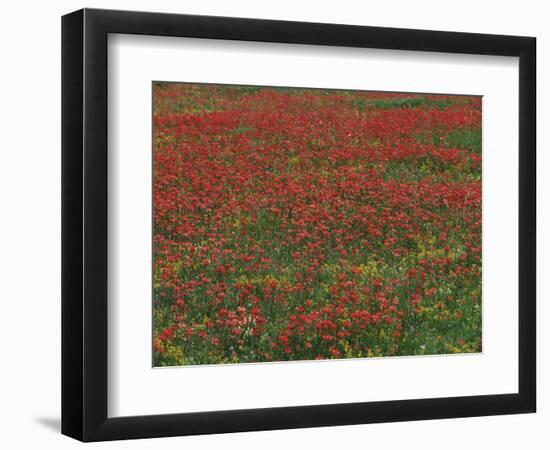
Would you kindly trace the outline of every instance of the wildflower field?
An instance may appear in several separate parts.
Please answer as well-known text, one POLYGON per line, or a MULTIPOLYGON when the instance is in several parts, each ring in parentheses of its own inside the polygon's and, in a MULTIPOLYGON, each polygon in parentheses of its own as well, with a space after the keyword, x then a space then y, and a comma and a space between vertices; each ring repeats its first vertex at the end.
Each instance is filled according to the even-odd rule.
POLYGON ((153 353, 155 366, 351 358, 481 352, 481 97, 286 88, 255 87, 157 82, 153 84, 153 186, 154 190, 153 283, 153 353))

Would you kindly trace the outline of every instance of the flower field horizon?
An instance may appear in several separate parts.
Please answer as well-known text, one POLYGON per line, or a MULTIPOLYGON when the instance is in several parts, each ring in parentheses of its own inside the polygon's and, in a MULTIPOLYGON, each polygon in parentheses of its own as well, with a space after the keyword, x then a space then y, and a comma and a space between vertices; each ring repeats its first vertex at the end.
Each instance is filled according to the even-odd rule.
POLYGON ((168 366, 469 353, 482 352, 482 200, 481 97, 320 89, 154 82, 153 95, 153 366, 168 366))

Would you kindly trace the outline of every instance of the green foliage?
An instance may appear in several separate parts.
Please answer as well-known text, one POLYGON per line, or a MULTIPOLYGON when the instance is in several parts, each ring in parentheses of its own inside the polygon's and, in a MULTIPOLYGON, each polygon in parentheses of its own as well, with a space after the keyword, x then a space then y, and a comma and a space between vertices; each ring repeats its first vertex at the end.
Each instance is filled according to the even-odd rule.
POLYGON ((445 146, 451 148, 458 148, 470 151, 481 155, 482 147, 482 131, 480 127, 479 129, 466 129, 453 131, 447 135, 444 142, 445 146))

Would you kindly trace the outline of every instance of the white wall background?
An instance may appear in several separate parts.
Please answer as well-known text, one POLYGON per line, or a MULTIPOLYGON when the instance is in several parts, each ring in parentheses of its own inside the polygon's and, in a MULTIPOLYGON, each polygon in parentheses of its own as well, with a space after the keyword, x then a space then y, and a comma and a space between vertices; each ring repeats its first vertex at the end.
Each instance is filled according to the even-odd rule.
POLYGON ((464 0, 453 2, 407 0, 379 2, 279 0, 275 2, 206 0, 189 4, 174 0, 124 0, 75 2, 65 1, 44 2, 20 0, 3 5, 0 21, 1 45, 0 122, 1 142, 0 187, 2 214, 0 221, 0 293, 1 298, 0 329, 2 360, 0 375, 0 443, 3 448, 75 448, 83 445, 59 434, 60 408, 60 15, 82 7, 88 7, 297 20, 536 36, 538 40, 539 255, 539 413, 526 415, 416 422, 162 439, 95 444, 93 448, 179 448, 184 445, 189 448, 266 449, 305 446, 320 449, 332 449, 344 446, 367 446, 374 448, 440 449, 487 448, 512 449, 518 448, 547 449, 550 445, 550 390, 544 382, 550 373, 550 330, 544 326, 549 317, 550 309, 543 300, 550 287, 546 252, 550 252, 549 238, 542 231, 550 218, 542 203, 549 195, 550 183, 544 182, 544 173, 550 169, 550 158, 542 149, 550 139, 550 130, 545 125, 544 106, 549 106, 550 35, 544 1, 525 0, 520 2, 464 0))

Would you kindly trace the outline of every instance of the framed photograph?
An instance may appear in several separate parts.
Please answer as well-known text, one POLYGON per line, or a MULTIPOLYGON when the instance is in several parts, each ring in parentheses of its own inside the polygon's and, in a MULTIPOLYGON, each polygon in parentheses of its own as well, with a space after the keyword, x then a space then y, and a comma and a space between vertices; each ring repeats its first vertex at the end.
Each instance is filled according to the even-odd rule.
POLYGON ((536 106, 536 39, 526 37, 234 18, 83 9, 62 17, 62 433, 83 441, 93 441, 536 412, 536 106))

